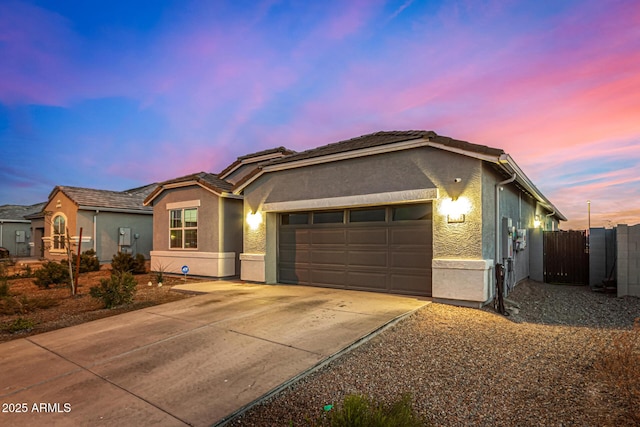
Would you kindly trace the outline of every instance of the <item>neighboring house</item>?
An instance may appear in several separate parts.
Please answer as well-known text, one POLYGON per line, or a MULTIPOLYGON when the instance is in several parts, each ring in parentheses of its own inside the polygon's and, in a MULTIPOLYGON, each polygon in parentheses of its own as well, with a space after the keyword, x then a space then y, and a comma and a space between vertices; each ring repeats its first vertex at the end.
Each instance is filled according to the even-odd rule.
POLYGON ((154 250, 152 254, 152 268, 162 265, 168 271, 180 273, 180 267, 187 264, 192 274, 221 277, 238 274, 237 262, 239 253, 241 280, 267 283, 286 283, 434 297, 438 301, 479 307, 494 298, 495 263, 508 265, 507 282, 515 283, 529 276, 530 249, 527 245, 527 234, 541 228, 556 229, 560 220, 567 220, 534 185, 508 154, 501 150, 444 137, 430 131, 395 131, 375 133, 297 153, 281 148, 241 157, 218 175, 202 172, 162 183, 144 202, 154 207, 154 250))
POLYGON ((566 219, 534 185, 508 154, 501 150, 444 137, 430 131, 376 132, 287 156, 264 164, 236 184, 232 193, 244 196, 244 225, 241 279, 269 283, 288 283, 427 296, 439 301, 479 307, 494 298, 495 263, 508 265, 508 281, 515 283, 529 276, 529 249, 526 244, 527 232, 539 227, 556 229, 559 221, 566 219))
POLYGON ((122 252, 134 254, 142 253, 148 260, 152 246, 153 210, 143 205, 144 198, 155 188, 156 184, 146 186, 121 192, 64 186, 58 186, 53 189, 46 204, 41 212, 31 217, 34 229, 43 229, 43 258, 54 260, 66 258, 67 254, 65 238, 68 229, 72 245, 77 245, 80 239, 80 232, 82 228, 81 251, 94 250, 100 262, 108 264, 116 253, 122 252))
POLYGON ((144 202, 145 206, 153 206, 153 250, 151 254, 151 270, 182 274, 182 266, 189 266, 189 274, 201 276, 218 277, 239 276, 239 255, 242 251, 243 207, 242 196, 232 193, 233 184, 257 168, 257 163, 280 158, 293 152, 281 147, 240 157, 218 175, 202 172, 185 176, 160 183, 144 202))
POLYGON ((0 247, 7 249, 11 257, 27 257, 31 255, 35 240, 39 236, 35 236, 31 228, 31 220, 27 218, 30 215, 41 211, 45 203, 41 203, 29 206, 13 205, 6 205, 0 206, 0 247))

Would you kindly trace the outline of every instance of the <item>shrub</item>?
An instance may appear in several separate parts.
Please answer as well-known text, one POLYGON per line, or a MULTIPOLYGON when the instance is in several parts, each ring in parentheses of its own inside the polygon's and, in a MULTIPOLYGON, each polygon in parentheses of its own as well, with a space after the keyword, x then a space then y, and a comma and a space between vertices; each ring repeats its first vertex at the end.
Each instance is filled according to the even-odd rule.
POLYGON ((609 387, 612 393, 619 399, 625 410, 624 415, 636 425, 640 425, 640 317, 634 321, 634 328, 630 331, 626 331, 614 338, 612 344, 603 348, 597 361, 595 367, 604 383, 609 387))
POLYGON ((4 325, 3 329, 11 333, 16 333, 25 331, 27 332, 33 329, 36 323, 33 320, 26 318, 19 317, 5 326, 4 325))
POLYGON ((350 395, 346 396, 341 406, 334 412, 330 412, 328 417, 329 425, 333 427, 408 427, 426 426, 426 422, 414 414, 412 407, 412 399, 410 394, 403 394, 400 399, 389 404, 385 404, 374 401, 366 396, 358 395, 350 395))
POLYGON ((55 262, 50 261, 42 265, 41 269, 35 271, 34 275, 35 277, 34 284, 42 288, 48 289, 50 285, 57 285, 67 283, 70 281, 68 267, 55 262))
POLYGON ((143 254, 137 254, 134 258, 131 254, 119 252, 113 256, 111 264, 112 270, 115 272, 128 272, 134 274, 142 274, 146 273, 146 260, 143 254))
POLYGON ((118 271, 111 274, 110 279, 100 279, 100 285, 90 288, 90 295, 94 298, 102 300, 106 308, 111 308, 131 302, 135 293, 137 284, 132 274, 128 272, 122 272, 118 271))
POLYGON ((0 299, 0 315, 25 314, 36 310, 37 309, 47 309, 59 305, 59 301, 52 298, 44 297, 38 297, 30 298, 25 295, 18 296, 8 296, 0 299))

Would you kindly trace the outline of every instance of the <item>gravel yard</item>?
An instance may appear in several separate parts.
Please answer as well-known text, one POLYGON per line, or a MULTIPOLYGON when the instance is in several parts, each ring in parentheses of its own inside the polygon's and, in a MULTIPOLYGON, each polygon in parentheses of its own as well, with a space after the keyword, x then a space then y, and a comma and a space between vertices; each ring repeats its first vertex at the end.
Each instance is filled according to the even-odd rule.
POLYGON ((601 380, 594 363, 614 337, 633 327, 633 319, 640 316, 640 299, 632 297, 619 298, 591 292, 588 287, 549 285, 530 281, 519 285, 508 297, 520 306, 512 308, 512 316, 504 317, 487 308, 480 310, 437 304, 430 304, 329 365, 310 375, 231 422, 235 426, 309 426, 322 415, 324 405, 340 403, 346 395, 353 393, 365 394, 382 401, 394 400, 408 391, 413 397, 415 410, 435 426, 526 426, 530 425, 561 426, 609 426, 634 425, 624 418, 621 405, 601 380))

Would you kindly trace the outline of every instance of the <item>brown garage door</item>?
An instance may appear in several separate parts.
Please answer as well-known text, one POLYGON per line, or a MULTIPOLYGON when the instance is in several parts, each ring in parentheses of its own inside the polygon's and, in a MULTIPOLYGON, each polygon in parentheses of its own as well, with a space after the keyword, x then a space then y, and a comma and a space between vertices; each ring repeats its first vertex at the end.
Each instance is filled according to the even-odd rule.
POLYGON ((281 214, 279 231, 278 280, 282 283, 302 284, 316 286, 427 296, 431 296, 432 227, 432 207, 430 203, 407 205, 314 212, 302 212, 281 214))

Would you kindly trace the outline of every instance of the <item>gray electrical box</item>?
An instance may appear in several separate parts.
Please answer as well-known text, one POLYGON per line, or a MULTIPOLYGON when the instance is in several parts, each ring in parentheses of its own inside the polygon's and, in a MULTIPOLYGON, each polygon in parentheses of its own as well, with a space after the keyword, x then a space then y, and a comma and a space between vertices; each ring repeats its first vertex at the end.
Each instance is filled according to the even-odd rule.
POLYGON ((125 227, 120 227, 119 230, 119 246, 130 246, 131 244, 131 228, 125 227))
POLYGON ((512 259, 514 255, 513 252, 514 232, 515 230, 512 224, 512 219, 503 217, 502 220, 502 247, 503 259, 512 259))
POLYGON ((25 243, 26 241, 26 236, 25 231, 16 231, 16 243, 25 243))

